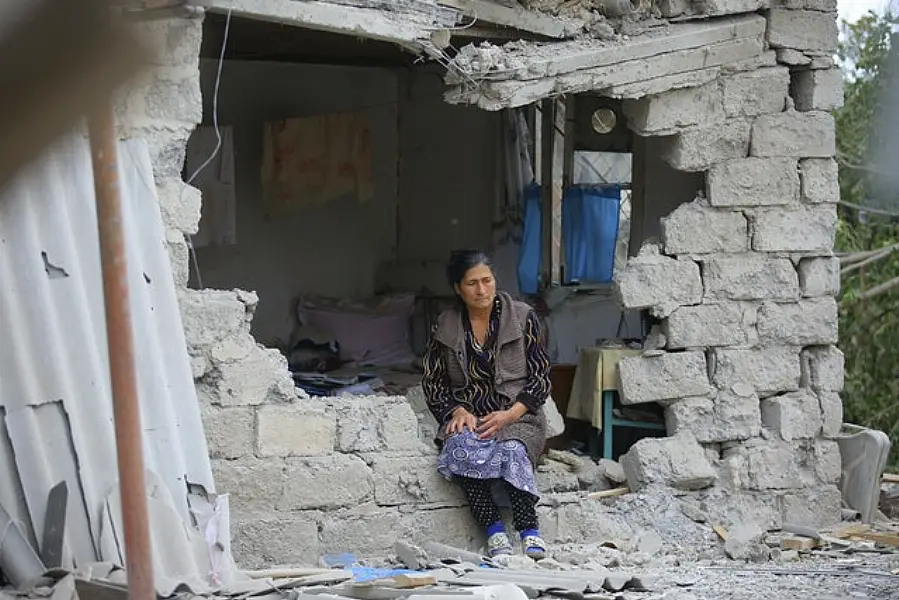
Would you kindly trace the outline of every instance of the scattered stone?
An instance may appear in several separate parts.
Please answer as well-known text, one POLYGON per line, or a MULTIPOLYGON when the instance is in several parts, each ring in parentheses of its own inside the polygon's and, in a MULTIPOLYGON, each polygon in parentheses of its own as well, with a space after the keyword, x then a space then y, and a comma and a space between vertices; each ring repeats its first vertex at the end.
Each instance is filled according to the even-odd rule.
POLYGON ((625 588, 640 592, 647 592, 652 591, 657 587, 659 580, 659 576, 652 574, 640 574, 632 577, 625 588))
POLYGON ((623 483, 627 480, 622 466, 616 461, 603 458, 598 461, 598 465, 603 475, 611 481, 615 483, 623 483))
POLYGON ((397 541, 394 547, 394 551, 399 561, 411 570, 418 570, 426 568, 430 562, 427 553, 422 549, 409 543, 402 541, 397 541))
POLYGON ((627 477, 628 485, 631 490, 639 490, 649 484, 658 483, 685 490, 694 490, 709 487, 715 482, 717 475, 695 437, 689 433, 683 433, 675 436, 664 438, 644 438, 635 443, 626 454, 621 457, 620 461, 627 477))
POLYGON ((655 531, 649 530, 644 530, 638 535, 636 543, 637 551, 653 556, 662 550, 663 542, 662 538, 655 531))
POLYGON ((724 548, 728 557, 735 560, 759 562, 768 560, 768 550, 762 542, 763 530, 753 523, 740 525, 730 530, 724 548))
POLYGON ((623 590, 630 581, 631 579, 631 575, 624 573, 611 573, 606 576, 602 587, 607 590, 617 592, 623 590))
POLYGON ((683 514, 696 523, 705 523, 707 519, 706 515, 698 505, 693 502, 685 500, 679 501, 679 505, 683 514))

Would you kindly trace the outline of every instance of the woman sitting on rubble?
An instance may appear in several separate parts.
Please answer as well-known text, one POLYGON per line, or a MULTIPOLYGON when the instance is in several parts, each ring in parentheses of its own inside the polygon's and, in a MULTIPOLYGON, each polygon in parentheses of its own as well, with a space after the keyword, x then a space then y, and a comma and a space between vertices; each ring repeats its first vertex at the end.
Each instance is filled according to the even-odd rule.
POLYGON ((441 448, 437 468, 440 474, 459 483, 466 494, 473 517, 487 532, 487 552, 493 557, 513 553, 512 546, 501 519, 500 509, 492 494, 504 492, 511 504, 514 526, 520 535, 523 553, 537 561, 546 556, 546 544, 539 535, 536 508, 535 464, 546 443, 546 420, 542 406, 550 394, 550 364, 537 315, 529 305, 513 300, 509 294, 496 291, 495 277, 489 258, 482 252, 467 250, 453 252, 447 268, 447 276, 457 295, 458 305, 440 314, 425 355, 423 386, 430 410, 441 425, 436 441, 441 448))

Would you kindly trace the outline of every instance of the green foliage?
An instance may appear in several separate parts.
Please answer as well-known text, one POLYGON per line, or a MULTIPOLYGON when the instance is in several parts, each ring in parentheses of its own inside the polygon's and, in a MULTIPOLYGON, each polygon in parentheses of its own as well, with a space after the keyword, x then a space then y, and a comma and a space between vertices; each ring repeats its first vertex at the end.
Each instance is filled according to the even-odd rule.
MULTIPOLYGON (((899 276, 899 249, 865 266, 843 274, 840 302, 840 346, 846 357, 846 383, 843 396, 846 421, 882 430, 893 440, 892 465, 899 465, 899 286, 865 299, 866 292, 899 276)), ((836 115, 838 158, 840 162, 841 199, 856 204, 864 204, 870 193, 869 173, 864 167, 873 138, 877 135, 876 112, 889 52, 890 33, 897 21, 891 15, 881 16, 870 13, 851 24, 843 23, 843 39, 839 51, 845 78, 845 105, 836 115)), ((838 253, 847 253, 869 251, 899 243, 899 219, 878 217, 861 224, 855 210, 842 210, 836 243, 838 253)))

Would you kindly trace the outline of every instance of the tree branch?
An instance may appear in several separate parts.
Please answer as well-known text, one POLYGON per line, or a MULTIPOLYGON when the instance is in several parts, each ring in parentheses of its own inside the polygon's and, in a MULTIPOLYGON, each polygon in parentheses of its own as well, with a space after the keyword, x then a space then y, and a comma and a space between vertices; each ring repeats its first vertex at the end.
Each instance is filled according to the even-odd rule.
POLYGON ((859 253, 852 255, 841 261, 843 263, 847 262, 851 263, 841 269, 841 275, 845 275, 870 264, 880 260, 888 256, 894 251, 899 248, 899 243, 872 251, 859 253), (855 260, 851 259, 856 256, 855 260))
POLYGON ((882 215, 896 218, 899 217, 899 212, 890 211, 883 209, 874 208, 839 200, 837 204, 860 211, 866 212, 868 213, 882 215))
POLYGON ((868 300, 889 290, 899 285, 899 276, 896 277, 869 289, 857 297, 857 300, 868 300))

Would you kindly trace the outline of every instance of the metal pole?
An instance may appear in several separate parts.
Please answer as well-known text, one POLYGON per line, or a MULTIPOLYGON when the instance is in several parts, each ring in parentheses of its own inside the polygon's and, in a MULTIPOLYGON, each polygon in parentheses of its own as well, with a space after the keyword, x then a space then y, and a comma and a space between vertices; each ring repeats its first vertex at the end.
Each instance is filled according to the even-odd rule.
POLYGON ((121 497, 127 574, 130 600, 155 600, 156 595, 152 561, 150 533, 144 475, 140 413, 137 389, 130 313, 126 255, 123 228, 114 113, 110 102, 105 102, 89 120, 90 141, 96 197, 109 358, 116 438, 117 458, 121 497))

